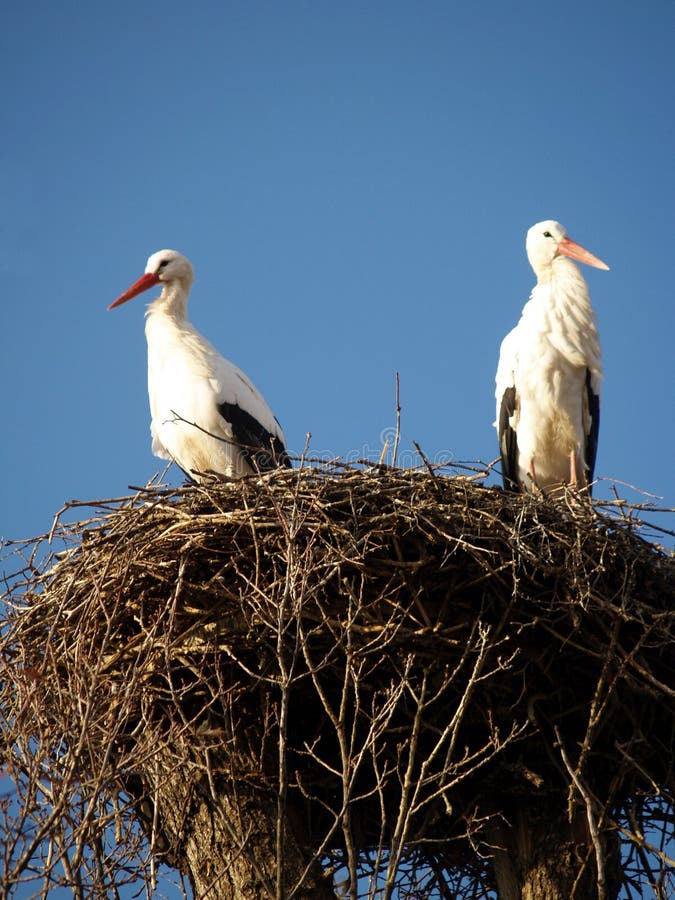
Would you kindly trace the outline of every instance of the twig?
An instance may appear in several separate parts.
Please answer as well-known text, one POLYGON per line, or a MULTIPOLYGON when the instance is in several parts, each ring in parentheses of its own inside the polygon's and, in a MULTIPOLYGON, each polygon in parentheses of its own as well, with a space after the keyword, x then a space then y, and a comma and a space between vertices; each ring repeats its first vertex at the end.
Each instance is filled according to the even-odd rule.
POLYGON ((396 420, 396 429, 392 454, 392 464, 395 468, 397 464, 397 458, 400 439, 401 427, 401 416, 400 395, 399 372, 396 370, 395 377, 395 398, 396 420))
POLYGON ((589 830, 595 853, 596 864, 598 900, 607 900, 604 864, 604 856, 593 809, 593 799, 570 763, 563 744, 558 726, 554 726, 554 730, 560 755, 567 771, 584 802, 589 830))

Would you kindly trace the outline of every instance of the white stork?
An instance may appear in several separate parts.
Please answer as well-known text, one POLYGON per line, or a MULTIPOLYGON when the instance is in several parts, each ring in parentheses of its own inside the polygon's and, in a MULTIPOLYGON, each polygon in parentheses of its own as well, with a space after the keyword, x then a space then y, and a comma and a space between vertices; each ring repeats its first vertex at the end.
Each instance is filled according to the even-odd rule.
POLYGON ((519 323, 502 341, 496 378, 497 426, 502 462, 504 488, 515 491, 555 490, 565 483, 576 488, 589 486, 593 479, 598 439, 600 386, 602 375, 600 343, 587 285, 573 259, 601 269, 609 269, 606 264, 569 238, 562 224, 548 220, 534 225, 527 233, 526 248, 529 261, 537 277, 537 283, 523 309, 519 323))
POLYGON ((148 347, 148 386, 151 415, 152 452, 161 458, 174 460, 192 480, 208 472, 237 477, 282 466, 290 466, 282 430, 260 393, 242 371, 219 354, 209 341, 199 334, 187 319, 187 302, 194 275, 192 264, 178 251, 164 249, 149 256, 144 274, 107 308, 113 309, 157 284, 161 284, 162 292, 147 308, 145 329, 148 347))

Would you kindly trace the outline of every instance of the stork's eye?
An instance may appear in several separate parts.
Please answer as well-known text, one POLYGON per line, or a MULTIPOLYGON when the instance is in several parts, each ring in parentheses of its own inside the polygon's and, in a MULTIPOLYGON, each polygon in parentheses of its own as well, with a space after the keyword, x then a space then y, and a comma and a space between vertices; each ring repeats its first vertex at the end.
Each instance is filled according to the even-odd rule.
POLYGON ((545 231, 543 234, 544 237, 548 238, 552 238, 552 234, 548 231, 545 231))
POLYGON ((169 260, 164 260, 159 264, 158 269, 159 270, 164 269, 169 264, 169 260))

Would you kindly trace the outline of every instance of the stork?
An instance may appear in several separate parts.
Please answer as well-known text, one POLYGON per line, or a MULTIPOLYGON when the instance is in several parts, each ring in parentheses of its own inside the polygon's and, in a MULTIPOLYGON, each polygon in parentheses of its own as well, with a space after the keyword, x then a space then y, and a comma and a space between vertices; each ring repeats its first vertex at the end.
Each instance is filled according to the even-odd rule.
POLYGON ((598 440, 602 370, 600 342, 587 284, 573 259, 604 270, 610 268, 597 257, 569 238, 564 227, 558 222, 547 220, 534 225, 527 233, 526 248, 529 261, 537 277, 537 283, 523 309, 519 323, 502 341, 496 379, 497 428, 501 454, 504 486, 507 490, 556 492, 565 484, 577 488, 589 487, 593 479, 598 440))
POLYGON ((148 387, 151 415, 152 452, 161 458, 174 460, 193 481, 208 473, 237 477, 290 464, 281 427, 258 390, 241 370, 223 357, 192 325, 187 318, 187 303, 194 276, 193 267, 187 258, 175 250, 165 249, 152 254, 148 259, 144 274, 107 308, 114 309, 155 285, 161 285, 161 293, 147 308, 145 330, 148 348, 148 387))

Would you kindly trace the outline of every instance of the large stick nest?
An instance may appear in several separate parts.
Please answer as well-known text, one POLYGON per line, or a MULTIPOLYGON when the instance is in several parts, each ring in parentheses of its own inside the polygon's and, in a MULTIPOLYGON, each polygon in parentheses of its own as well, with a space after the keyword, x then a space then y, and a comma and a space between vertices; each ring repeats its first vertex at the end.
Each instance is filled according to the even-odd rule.
POLYGON ((558 500, 510 495, 465 477, 406 470, 308 467, 231 483, 144 490, 116 502, 101 502, 89 521, 56 529, 68 548, 13 589, 3 648, 5 671, 14 672, 3 694, 5 725, 14 734, 37 735, 44 758, 62 761, 66 745, 73 756, 76 782, 111 798, 120 787, 128 793, 153 845, 181 865, 180 839, 145 802, 157 792, 156 771, 189 771, 209 758, 211 780, 244 779, 263 794, 280 796, 308 822, 306 838, 324 856, 382 848, 387 859, 415 851, 446 866, 471 867, 491 815, 504 816, 526 797, 588 806, 599 827, 628 827, 621 813, 630 799, 672 796, 675 721, 672 647, 674 560, 635 533, 633 520, 566 495, 558 500))

